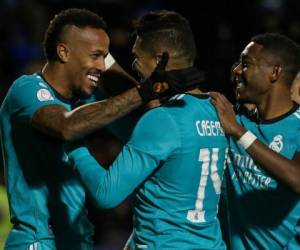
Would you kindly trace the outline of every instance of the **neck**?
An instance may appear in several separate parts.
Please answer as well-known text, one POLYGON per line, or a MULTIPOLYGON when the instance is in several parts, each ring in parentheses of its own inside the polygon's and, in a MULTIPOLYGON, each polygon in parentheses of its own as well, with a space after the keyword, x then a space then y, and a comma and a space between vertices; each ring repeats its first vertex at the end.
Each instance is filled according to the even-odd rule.
POLYGON ((69 100, 72 98, 72 91, 69 84, 68 85, 67 75, 64 69, 62 64, 58 62, 47 62, 43 68, 42 70, 42 74, 48 84, 50 84, 60 95, 69 100))
POLYGON ((266 120, 273 119, 280 116, 285 114, 286 113, 291 110, 294 105, 294 104, 290 97, 290 93, 289 88, 278 88, 278 89, 275 93, 275 91, 270 95, 264 98, 264 101, 258 104, 257 105, 259 115, 260 119, 266 120))

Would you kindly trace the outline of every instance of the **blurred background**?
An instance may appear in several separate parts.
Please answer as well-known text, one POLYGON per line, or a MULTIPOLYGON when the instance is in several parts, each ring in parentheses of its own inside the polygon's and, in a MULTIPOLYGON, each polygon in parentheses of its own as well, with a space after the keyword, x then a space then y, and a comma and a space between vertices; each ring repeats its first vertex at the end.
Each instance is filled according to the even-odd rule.
MULTIPOLYGON (((0 104, 12 82, 20 75, 40 71, 45 62, 43 57, 42 44, 44 32, 53 16, 61 10, 72 7, 85 8, 93 11, 104 17, 108 25, 108 30, 111 40, 111 53, 124 68, 132 74, 131 65, 132 61, 131 48, 133 41, 131 34, 131 21, 137 18, 146 12, 153 10, 165 9, 177 11, 183 15, 189 20, 195 36, 198 50, 196 64, 205 74, 204 90, 219 90, 234 101, 230 80, 230 69, 233 62, 237 60, 241 51, 253 35, 264 32, 278 32, 286 35, 300 43, 300 1, 294 0, 254 0, 250 1, 232 0, 173 1, 169 0, 76 0, 0 0, 0 96, 0 104)), ((111 211, 95 211, 92 205, 88 204, 91 220, 96 224, 95 249, 121 249, 129 235, 131 230, 130 200, 127 200, 119 207, 111 211)), ((0 250, 9 226, 5 192, 0 186, 0 250)), ((0 184, 4 184, 2 172, 0 179, 0 184)), ((2 160, 0 168, 3 173, 2 160)))

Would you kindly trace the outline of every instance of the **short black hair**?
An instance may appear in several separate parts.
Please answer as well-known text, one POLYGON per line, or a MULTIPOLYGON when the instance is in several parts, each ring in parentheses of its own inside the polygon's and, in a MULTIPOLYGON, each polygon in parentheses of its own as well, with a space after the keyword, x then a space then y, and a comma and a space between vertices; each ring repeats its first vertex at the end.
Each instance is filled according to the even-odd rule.
POLYGON ((73 25, 80 28, 88 27, 97 28, 101 29, 106 30, 107 27, 105 22, 102 17, 99 16, 95 13, 85 9, 70 8, 62 11, 57 14, 52 20, 49 25, 45 33, 43 45, 44 49, 44 53, 47 60, 50 61, 58 60, 58 56, 56 50, 57 44, 61 41, 63 28, 68 25, 73 25))
POLYGON ((288 84, 291 84, 296 75, 300 69, 300 47, 291 39, 281 34, 275 33, 266 33, 260 34, 255 36, 251 38, 251 41, 263 46, 263 51, 267 53, 271 57, 272 63, 277 64, 282 66, 285 80, 288 84))
POLYGON ((139 19, 135 24, 135 30, 137 35, 143 39, 142 45, 141 46, 151 53, 155 53, 164 49, 168 49, 176 51, 178 57, 184 59, 188 62, 193 63, 195 59, 196 55, 196 47, 194 37, 188 20, 178 13, 172 11, 162 10, 155 12, 150 12, 139 19))

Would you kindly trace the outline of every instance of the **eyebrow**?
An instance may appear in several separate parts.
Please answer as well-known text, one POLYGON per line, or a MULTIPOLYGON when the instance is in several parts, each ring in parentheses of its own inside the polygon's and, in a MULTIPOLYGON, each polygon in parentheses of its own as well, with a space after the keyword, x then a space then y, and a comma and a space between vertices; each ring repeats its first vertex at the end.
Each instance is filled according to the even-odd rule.
POLYGON ((96 53, 102 55, 104 55, 105 58, 109 53, 110 52, 106 52, 102 50, 97 49, 95 50, 91 50, 90 53, 96 53))

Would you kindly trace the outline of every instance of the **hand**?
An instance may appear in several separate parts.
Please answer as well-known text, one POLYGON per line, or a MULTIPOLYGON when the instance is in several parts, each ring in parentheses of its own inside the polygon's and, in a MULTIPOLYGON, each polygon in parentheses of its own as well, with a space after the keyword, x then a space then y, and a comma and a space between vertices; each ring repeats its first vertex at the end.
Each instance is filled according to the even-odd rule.
POLYGON ((210 92, 209 94, 211 98, 211 101, 214 105, 217 111, 221 124, 226 134, 229 135, 233 136, 238 139, 239 138, 243 135, 246 131, 241 125, 236 122, 235 115, 232 104, 229 102, 225 96, 217 92, 210 92))
POLYGON ((161 83, 165 82, 165 68, 168 62, 169 56, 167 52, 163 52, 161 59, 152 73, 149 78, 148 78, 137 86, 137 89, 140 95, 144 102, 148 102, 152 100, 160 98, 159 97, 159 95, 162 90, 159 86, 158 84, 161 83))

